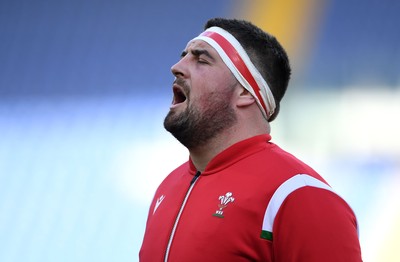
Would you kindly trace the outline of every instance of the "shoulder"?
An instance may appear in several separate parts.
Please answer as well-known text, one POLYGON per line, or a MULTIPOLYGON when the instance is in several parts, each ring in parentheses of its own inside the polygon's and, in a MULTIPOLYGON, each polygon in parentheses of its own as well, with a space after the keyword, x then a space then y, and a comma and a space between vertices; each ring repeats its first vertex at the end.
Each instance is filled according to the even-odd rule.
POLYGON ((289 260, 295 257, 298 259, 307 257, 309 261, 359 261, 360 255, 360 249, 358 235, 357 221, 354 213, 349 205, 328 185, 324 182, 314 177, 302 173, 291 178, 282 184, 275 192, 269 204, 264 218, 263 231, 266 236, 270 236, 270 240, 274 242, 277 253, 285 257, 284 261, 289 260), (288 246, 292 252, 286 252, 288 246))
POLYGON ((180 180, 182 177, 187 176, 191 173, 190 170, 190 165, 188 161, 187 161, 176 168, 168 174, 160 184, 160 188, 161 187, 165 184, 172 183, 180 180))

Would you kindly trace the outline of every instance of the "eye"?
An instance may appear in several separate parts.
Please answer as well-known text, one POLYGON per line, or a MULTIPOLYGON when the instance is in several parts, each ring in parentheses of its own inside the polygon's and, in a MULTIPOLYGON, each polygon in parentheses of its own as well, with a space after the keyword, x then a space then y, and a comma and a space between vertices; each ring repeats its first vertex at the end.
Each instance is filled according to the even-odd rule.
POLYGON ((209 64, 209 62, 205 59, 201 57, 198 57, 198 63, 205 64, 209 64))
POLYGON ((182 51, 181 56, 180 54, 180 59, 184 58, 188 53, 187 51, 182 51))

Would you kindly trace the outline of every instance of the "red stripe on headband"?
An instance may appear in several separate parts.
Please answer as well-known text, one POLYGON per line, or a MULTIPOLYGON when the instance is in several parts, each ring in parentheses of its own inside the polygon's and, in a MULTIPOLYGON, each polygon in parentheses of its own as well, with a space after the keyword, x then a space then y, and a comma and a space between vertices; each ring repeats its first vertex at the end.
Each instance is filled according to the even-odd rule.
POLYGON ((200 35, 206 36, 212 39, 217 42, 227 55, 235 66, 244 77, 247 81, 252 87, 261 104, 261 105, 267 114, 269 113, 264 102, 260 93, 260 89, 258 85, 253 76, 237 51, 233 45, 221 35, 215 32, 205 31, 200 35))

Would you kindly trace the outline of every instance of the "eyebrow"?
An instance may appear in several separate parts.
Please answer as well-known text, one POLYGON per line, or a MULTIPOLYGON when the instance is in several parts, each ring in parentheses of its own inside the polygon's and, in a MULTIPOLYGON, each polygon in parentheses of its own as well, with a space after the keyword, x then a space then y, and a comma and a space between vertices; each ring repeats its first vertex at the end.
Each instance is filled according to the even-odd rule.
MULTIPOLYGON (((192 54, 197 57, 201 56, 199 55, 204 55, 208 57, 209 58, 214 61, 215 60, 214 58, 207 50, 203 49, 193 49, 189 52, 192 54)), ((181 58, 187 55, 188 53, 188 51, 184 50, 181 55, 181 58)))

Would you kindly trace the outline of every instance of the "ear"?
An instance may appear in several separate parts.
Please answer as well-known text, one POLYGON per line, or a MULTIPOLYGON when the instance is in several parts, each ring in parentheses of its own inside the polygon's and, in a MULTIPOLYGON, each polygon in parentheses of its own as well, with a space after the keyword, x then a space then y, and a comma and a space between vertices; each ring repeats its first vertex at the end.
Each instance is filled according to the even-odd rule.
POLYGON ((256 103, 256 101, 254 97, 253 97, 249 91, 243 88, 240 91, 238 98, 236 102, 237 107, 244 107, 249 106, 255 103, 256 103))

